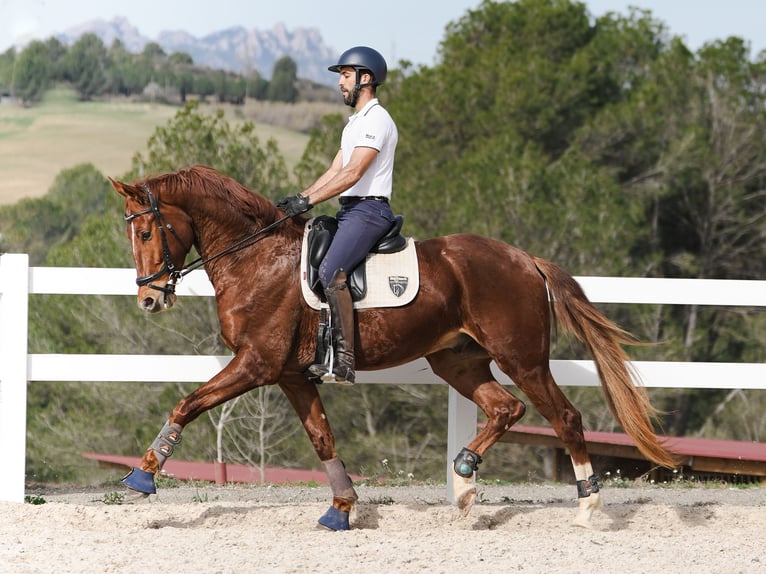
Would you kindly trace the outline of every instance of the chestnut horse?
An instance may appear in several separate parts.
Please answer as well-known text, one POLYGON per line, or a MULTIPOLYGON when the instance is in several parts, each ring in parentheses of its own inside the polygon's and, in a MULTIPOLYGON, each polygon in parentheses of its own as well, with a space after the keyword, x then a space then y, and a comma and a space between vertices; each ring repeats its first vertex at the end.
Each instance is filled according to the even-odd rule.
MULTIPOLYGON (((550 332, 556 321, 586 344, 594 360, 610 410, 646 458, 668 468, 676 465, 675 457, 661 444, 651 427, 655 412, 643 388, 633 385, 628 358, 620 345, 637 342, 592 305, 571 275, 556 265, 501 242, 470 234, 458 234, 416 242, 421 287, 413 301, 403 307, 358 310, 355 317, 356 363, 359 370, 385 369, 425 357, 435 373, 480 408, 488 418, 486 426, 456 457, 453 466, 455 504, 467 514, 476 496, 475 475, 482 456, 525 413, 525 404, 494 379, 489 365, 493 359, 549 422, 571 455, 580 501, 575 523, 587 526, 593 511, 601 505, 599 486, 586 450, 580 414, 556 385, 549 367, 550 332)), ((146 495, 156 492, 154 477, 180 441, 182 429, 206 411, 261 385, 278 384, 292 404, 325 468, 333 496, 332 504, 318 523, 335 530, 349 529, 348 514, 358 497, 336 451, 334 437, 316 385, 303 374, 314 360, 320 314, 305 303, 300 286, 301 243, 307 219, 301 217, 287 218, 271 202, 211 168, 194 166, 131 184, 110 180, 115 190, 125 198, 125 217, 138 277, 138 307, 151 314, 174 306, 174 285, 185 272, 184 259, 194 245, 215 291, 222 340, 234 355, 230 363, 206 383, 180 400, 138 466, 122 480, 129 488, 146 495)))

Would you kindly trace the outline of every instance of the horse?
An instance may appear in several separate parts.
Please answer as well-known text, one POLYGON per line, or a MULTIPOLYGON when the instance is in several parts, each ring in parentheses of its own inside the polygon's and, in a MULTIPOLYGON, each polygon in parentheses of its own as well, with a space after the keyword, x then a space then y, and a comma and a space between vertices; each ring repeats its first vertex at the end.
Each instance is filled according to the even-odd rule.
MULTIPOLYGON (((605 397, 612 414, 647 459, 670 469, 678 463, 653 430, 657 415, 643 387, 633 383, 630 359, 622 347, 638 341, 594 307, 572 275, 557 265, 495 239, 462 233, 415 241, 420 282, 416 297, 404 307, 361 309, 355 312, 356 363, 358 371, 386 369, 424 357, 434 373, 487 414, 486 426, 458 453, 451 467, 454 503, 465 516, 477 497, 476 472, 488 450, 524 415, 527 405, 494 379, 490 366, 493 360, 550 424, 571 455, 579 501, 574 523, 588 527, 593 512, 601 506, 600 485, 586 449, 580 413, 561 392, 550 371, 549 358, 552 328, 561 326, 584 343, 595 363, 605 397)), ((154 478, 178 444, 185 427, 207 410, 263 385, 278 385, 292 405, 326 471, 333 503, 317 522, 331 530, 349 530, 349 515, 358 497, 339 454, 316 384, 304 374, 315 359, 320 312, 308 306, 300 291, 301 246, 307 217, 287 217, 269 200, 209 166, 195 165, 128 183, 109 178, 114 190, 124 197, 126 229, 136 267, 139 309, 150 314, 171 308, 176 301, 175 284, 194 265, 204 266, 215 293, 222 342, 233 352, 233 359, 217 374, 177 403, 158 435, 122 483, 141 497, 156 493, 154 478), (193 245, 201 258, 183 267, 193 245)))

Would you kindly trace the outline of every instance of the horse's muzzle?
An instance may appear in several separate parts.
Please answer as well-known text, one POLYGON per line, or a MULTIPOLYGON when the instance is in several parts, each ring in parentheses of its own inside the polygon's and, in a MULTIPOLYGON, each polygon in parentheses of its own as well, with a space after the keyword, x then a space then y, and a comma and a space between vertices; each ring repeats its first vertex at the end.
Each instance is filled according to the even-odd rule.
POLYGON ((142 310, 149 313, 155 313, 169 309, 175 304, 177 298, 173 284, 166 284, 163 286, 149 284, 139 289, 138 300, 138 307, 142 310))

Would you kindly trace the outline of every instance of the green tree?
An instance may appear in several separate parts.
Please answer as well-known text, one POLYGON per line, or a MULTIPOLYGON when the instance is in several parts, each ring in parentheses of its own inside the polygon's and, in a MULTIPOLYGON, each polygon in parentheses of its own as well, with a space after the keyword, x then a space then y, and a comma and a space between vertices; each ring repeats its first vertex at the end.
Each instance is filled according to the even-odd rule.
POLYGON ((193 86, 193 90, 196 95, 200 97, 202 101, 206 100, 207 96, 212 96, 215 92, 215 83, 209 73, 205 72, 200 72, 194 77, 193 86))
POLYGON ((15 95, 20 98, 25 106, 41 100, 49 84, 50 69, 48 49, 44 43, 39 41, 33 41, 23 50, 16 65, 15 78, 15 95))
POLYGON ((249 122, 232 125, 225 118, 222 109, 211 115, 200 113, 198 102, 188 102, 166 125, 157 128, 149 140, 146 155, 138 153, 134 156, 130 177, 143 177, 149 174, 171 171, 196 163, 204 164, 218 169, 247 186, 272 198, 282 196, 290 189, 285 162, 274 139, 269 139, 264 146, 255 133, 255 125, 249 122))
POLYGON ((230 86, 226 74, 226 72, 222 70, 218 70, 215 75, 216 75, 216 94, 219 102, 224 103, 228 101, 229 97, 229 90, 230 86))
POLYGON ((193 92, 193 73, 194 65, 192 57, 188 54, 183 52, 173 52, 168 59, 168 65, 176 77, 176 81, 180 97, 182 103, 186 103, 187 95, 193 92))
POLYGON ((403 69, 380 92, 399 127, 394 205, 407 214, 409 230, 424 237, 462 231, 473 231, 498 238, 558 262, 576 272, 603 272, 623 267, 637 213, 615 185, 610 172, 594 169, 582 155, 568 153, 580 130, 601 108, 619 99, 619 80, 602 63, 603 51, 593 48, 599 31, 591 22, 583 4, 566 1, 524 0, 515 3, 486 1, 449 26, 439 51, 439 62, 433 68, 403 69))
POLYGON ((68 77, 77 91, 81 100, 88 100, 103 93, 107 85, 106 67, 107 63, 107 51, 101 39, 94 34, 89 33, 81 36, 72 46, 67 55, 67 63, 68 77))
POLYGON ((257 100, 263 101, 268 99, 269 82, 256 71, 254 71, 247 79, 247 88, 248 96, 257 100))
POLYGON ((25 199, 0 211, 0 226, 3 230, 0 250, 29 253, 30 265, 43 265, 52 246, 69 242, 81 233, 81 228, 88 216, 95 215, 111 214, 118 204, 114 198, 114 194, 104 176, 91 164, 83 164, 63 171, 58 175, 48 193, 44 197, 25 199))
POLYGON ((0 94, 11 94, 13 90, 13 85, 15 69, 15 65, 17 60, 17 56, 15 48, 11 47, 0 55, 0 94))
POLYGON ((50 75, 49 79, 53 83, 61 82, 65 80, 66 76, 66 57, 68 50, 67 46, 55 37, 50 37, 45 43, 47 51, 50 68, 50 75))
POLYGON ((296 85, 297 79, 297 65, 293 59, 288 56, 285 56, 276 61, 268 89, 268 97, 269 101, 296 102, 298 95, 298 90, 296 85))
POLYGON ((155 64, 160 64, 166 59, 167 55, 162 48, 157 42, 149 42, 144 47, 141 56, 145 61, 155 64))
POLYGON ((299 186, 303 188, 307 187, 328 169, 330 163, 337 153, 340 147, 340 136, 345 123, 344 118, 339 114, 329 114, 322 118, 319 126, 311 129, 309 141, 299 162, 294 170, 298 180, 299 186))
POLYGON ((136 86, 131 85, 130 78, 130 69, 132 66, 132 57, 120 39, 116 38, 112 43, 108 50, 107 54, 109 63, 107 76, 108 80, 108 88, 111 93, 115 95, 130 95, 136 86))

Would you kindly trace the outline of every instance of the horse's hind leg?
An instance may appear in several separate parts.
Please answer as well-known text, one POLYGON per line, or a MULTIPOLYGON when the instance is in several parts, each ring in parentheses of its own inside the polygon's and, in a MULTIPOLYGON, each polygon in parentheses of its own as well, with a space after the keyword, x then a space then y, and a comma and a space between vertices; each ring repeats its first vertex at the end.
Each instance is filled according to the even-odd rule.
POLYGON ((526 377, 507 370, 516 385, 529 399, 535 407, 550 423, 558 436, 570 453, 577 485, 579 508, 574 524, 589 528, 591 516, 602 505, 598 482, 593 470, 586 446, 583 432, 581 415, 566 397, 556 383, 548 367, 547 367, 526 372, 526 377))
POLYGON ((346 530, 350 528, 349 515, 358 497, 356 492, 342 462, 338 457, 335 448, 335 439, 315 384, 309 383, 302 375, 296 378, 282 380, 279 385, 294 408, 302 422, 312 444, 325 469, 333 495, 332 505, 318 521, 321 526, 333 530, 346 530))
POLYGON ((484 412, 488 419, 486 426, 457 456, 452 466, 453 480, 453 494, 457 505, 464 515, 470 511, 476 496, 475 474, 482 457, 516 421, 522 417, 525 411, 525 405, 495 380, 490 369, 490 360, 482 348, 472 345, 461 351, 447 350, 432 354, 426 357, 434 373, 446 381, 462 395, 472 401, 484 412))

